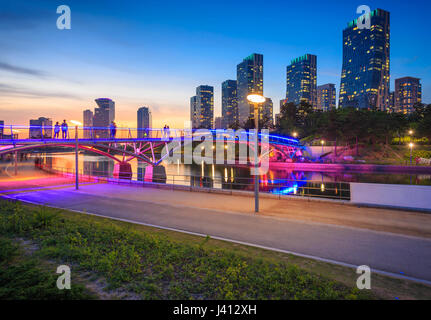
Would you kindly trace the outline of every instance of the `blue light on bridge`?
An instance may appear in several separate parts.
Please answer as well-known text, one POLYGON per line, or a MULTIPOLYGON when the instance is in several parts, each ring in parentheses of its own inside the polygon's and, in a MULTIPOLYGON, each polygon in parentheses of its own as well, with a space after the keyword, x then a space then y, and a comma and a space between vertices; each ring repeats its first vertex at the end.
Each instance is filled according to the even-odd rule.
POLYGON ((290 194, 292 193, 296 194, 297 193, 298 185, 296 184, 290 187, 282 188, 277 188, 272 190, 271 193, 275 194, 284 195, 290 194))

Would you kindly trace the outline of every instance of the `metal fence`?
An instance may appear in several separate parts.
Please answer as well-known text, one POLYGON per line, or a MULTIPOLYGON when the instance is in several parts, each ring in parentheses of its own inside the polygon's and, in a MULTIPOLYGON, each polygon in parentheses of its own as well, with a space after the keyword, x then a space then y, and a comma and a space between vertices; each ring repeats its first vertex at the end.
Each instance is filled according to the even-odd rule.
MULTIPOLYGON (((234 177, 170 174, 160 174, 156 173, 146 176, 145 173, 135 173, 130 177, 126 179, 118 177, 113 174, 105 171, 79 169, 79 178, 81 182, 107 182, 112 183, 127 184, 164 187, 174 189, 181 186, 183 191, 186 187, 193 191, 197 189, 219 191, 232 194, 237 191, 254 191, 254 177, 234 177)), ((269 180, 261 177, 259 185, 259 192, 267 194, 271 194, 280 198, 283 196, 291 196, 340 200, 350 200, 350 183, 346 182, 333 182, 310 180, 284 179, 269 180)), ((39 167, 44 170, 52 173, 70 177, 71 179, 75 179, 75 170, 71 168, 52 167, 52 166, 41 164, 39 167)))

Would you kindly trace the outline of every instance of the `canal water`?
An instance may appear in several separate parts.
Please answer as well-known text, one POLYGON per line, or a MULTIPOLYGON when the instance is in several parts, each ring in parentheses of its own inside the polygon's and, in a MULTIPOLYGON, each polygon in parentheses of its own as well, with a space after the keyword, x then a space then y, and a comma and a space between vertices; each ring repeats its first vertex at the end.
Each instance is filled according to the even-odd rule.
MULTIPOLYGON (((286 194, 321 197, 340 199, 350 199, 350 193, 349 182, 379 183, 388 184, 400 184, 431 185, 431 175, 390 173, 385 174, 372 172, 365 173, 345 172, 306 172, 275 168, 270 167, 269 171, 265 174, 260 176, 260 191, 276 194, 286 194)), ((209 188, 254 191, 254 176, 250 176, 250 168, 238 166, 218 165, 203 165, 163 164, 154 168, 139 160, 135 159, 130 161, 133 173, 132 180, 209 188)), ((94 176, 113 177, 116 161, 102 156, 79 153, 79 170, 81 174, 94 176)), ((61 171, 73 171, 75 167, 75 153, 65 153, 56 153, 38 154, 45 166, 61 171)))

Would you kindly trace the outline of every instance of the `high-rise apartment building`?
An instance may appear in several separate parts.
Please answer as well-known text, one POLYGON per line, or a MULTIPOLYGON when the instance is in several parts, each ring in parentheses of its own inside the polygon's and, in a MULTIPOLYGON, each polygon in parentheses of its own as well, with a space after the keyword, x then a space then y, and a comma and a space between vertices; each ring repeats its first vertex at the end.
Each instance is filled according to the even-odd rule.
POLYGON ((389 100, 388 107, 388 111, 393 112, 395 112, 395 92, 393 91, 392 90, 389 94, 389 100))
POLYGON ((262 105, 261 110, 259 110, 259 119, 264 122, 264 128, 270 128, 272 127, 274 122, 273 119, 273 103, 271 98, 266 98, 266 100, 262 105))
POLYGON ((324 112, 332 110, 336 108, 336 89, 334 84, 323 84, 325 85, 318 86, 317 89, 317 105, 316 109, 324 112))
POLYGON ((29 138, 32 139, 40 139, 45 138, 49 139, 53 138, 52 131, 52 121, 50 118, 40 117, 38 119, 34 119, 30 120, 29 138))
POLYGON ((238 114, 237 91, 237 80, 227 80, 222 83, 222 128, 228 128, 235 123, 238 119, 238 114))
POLYGON ((193 128, 199 128, 200 124, 199 123, 198 111, 197 100, 197 96, 194 96, 190 98, 190 119, 192 127, 193 128))
POLYGON ((422 102, 422 90, 420 80, 419 78, 408 77, 404 77, 395 80, 394 106, 394 112, 401 112, 405 114, 411 114, 414 110, 414 105, 422 102))
POLYGON ((112 100, 108 98, 98 98, 100 99, 95 99, 95 101, 100 109, 104 110, 108 116, 107 120, 109 123, 115 120, 115 102, 112 100))
POLYGON ((258 94, 263 95, 263 55, 254 53, 246 58, 241 63, 237 65, 237 86, 238 120, 240 125, 244 124, 250 118, 254 119, 254 113, 253 106, 247 99, 248 94, 258 94))
POLYGON ((214 125, 214 129, 223 129, 223 117, 215 117, 214 125))
POLYGON ((95 100, 98 106, 95 108, 93 120, 93 126, 95 127, 94 134, 95 132, 95 137, 100 138, 109 138, 109 129, 103 129, 105 128, 109 128, 111 122, 115 120, 115 102, 108 98, 100 98, 95 100))
POLYGON ((212 129, 214 124, 214 87, 206 85, 202 85, 196 88, 196 96, 191 97, 190 103, 191 111, 191 115, 190 113, 193 128, 201 128, 212 129))
POLYGON ((137 110, 137 131, 138 129, 137 137, 139 138, 143 138, 150 137, 151 135, 151 130, 146 130, 152 128, 152 115, 150 110, 149 107, 142 107, 137 110))
POLYGON ((339 107, 351 107, 359 109, 382 110, 387 110, 389 106, 390 82, 390 13, 381 9, 376 9, 369 14, 370 24, 370 29, 363 29, 362 20, 358 28, 358 19, 351 21, 343 32, 343 61, 339 100, 339 107))
POLYGON ((288 101, 298 105, 302 101, 307 102, 315 108, 317 107, 317 55, 306 54, 293 60, 292 60, 290 65, 286 69, 286 98, 288 101))
POLYGON ((90 110, 87 110, 83 111, 83 116, 84 134, 84 138, 88 139, 93 137, 92 136, 93 119, 94 115, 93 112, 90 110))

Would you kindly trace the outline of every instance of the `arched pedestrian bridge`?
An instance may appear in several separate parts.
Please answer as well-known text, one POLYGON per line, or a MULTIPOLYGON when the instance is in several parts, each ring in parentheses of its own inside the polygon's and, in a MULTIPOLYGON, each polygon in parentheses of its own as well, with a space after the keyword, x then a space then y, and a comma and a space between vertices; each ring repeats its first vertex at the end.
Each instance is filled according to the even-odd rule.
MULTIPOLYGON (((239 149, 242 144, 250 149, 254 150, 255 131, 233 130, 157 129, 116 128, 115 133, 109 128, 93 127, 69 127, 67 132, 59 132, 59 137, 55 137, 54 127, 48 126, 25 126, 15 125, 13 126, 0 126, 0 156, 10 153, 30 152, 30 150, 59 147, 68 147, 96 153, 110 158, 120 163, 124 164, 136 158, 154 166, 158 165, 175 151, 181 151, 187 145, 204 141, 213 141, 214 145, 222 142, 227 150, 229 144, 239 149), (164 148, 169 152, 160 152, 164 148)), ((300 156, 305 148, 299 141, 290 137, 276 135, 260 132, 259 137, 259 142, 261 153, 265 153, 282 161, 292 161, 296 156, 300 156), (262 147, 265 143, 267 147, 264 152, 262 147)))

